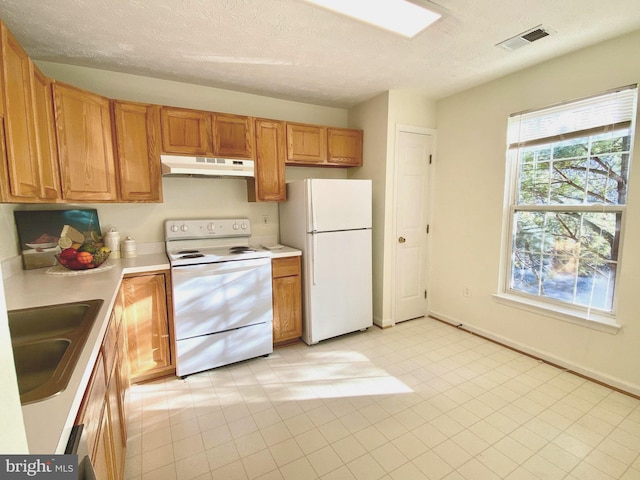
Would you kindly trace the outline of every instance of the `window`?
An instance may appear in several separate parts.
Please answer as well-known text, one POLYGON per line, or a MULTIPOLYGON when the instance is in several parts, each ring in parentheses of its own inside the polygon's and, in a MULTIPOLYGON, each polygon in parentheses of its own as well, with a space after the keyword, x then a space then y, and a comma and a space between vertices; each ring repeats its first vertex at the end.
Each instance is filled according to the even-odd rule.
POLYGON ((503 282, 503 293, 513 294, 547 308, 569 310, 584 318, 591 312, 613 316, 616 281, 621 251, 621 238, 628 193, 628 174, 630 165, 637 90, 635 85, 601 95, 535 111, 511 115, 508 125, 508 188, 509 208, 505 220, 509 234, 504 251, 506 271, 503 282))

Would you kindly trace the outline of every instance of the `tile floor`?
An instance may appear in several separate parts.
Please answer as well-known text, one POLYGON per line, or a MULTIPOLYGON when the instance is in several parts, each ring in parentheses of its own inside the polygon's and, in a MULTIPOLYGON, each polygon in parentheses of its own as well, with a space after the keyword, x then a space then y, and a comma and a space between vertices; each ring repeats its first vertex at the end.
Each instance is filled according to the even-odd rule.
POLYGON ((640 479, 640 401, 431 319, 418 319, 384 330, 374 327, 363 333, 351 334, 310 347, 300 344, 276 350, 269 358, 260 358, 190 376, 185 380, 174 378, 132 387, 126 479, 180 480, 243 479, 350 479, 543 480, 640 479))

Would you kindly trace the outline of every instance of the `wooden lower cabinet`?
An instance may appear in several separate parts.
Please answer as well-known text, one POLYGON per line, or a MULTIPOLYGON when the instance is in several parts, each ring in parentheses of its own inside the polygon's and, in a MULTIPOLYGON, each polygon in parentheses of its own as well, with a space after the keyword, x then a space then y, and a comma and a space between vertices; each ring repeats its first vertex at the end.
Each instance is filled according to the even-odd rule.
POLYGON ((114 464, 113 443, 112 445, 111 434, 108 415, 103 414, 100 419, 99 427, 97 433, 97 440, 91 459, 94 468, 95 474, 97 480, 114 480, 118 478, 115 475, 116 468, 114 464))
POLYGON ((123 281, 112 310, 108 326, 75 423, 84 425, 89 452, 98 480, 122 480, 124 476, 127 436, 128 396, 131 374, 138 378, 148 379, 160 372, 166 373, 167 365, 171 366, 171 357, 169 343, 169 321, 167 304, 170 300, 169 271, 127 276, 123 281), (130 368, 129 358, 133 358, 134 369, 130 368), (132 338, 131 349, 129 345, 129 334, 132 338))
POLYGON ((106 380, 103 356, 101 352, 97 358, 89 384, 86 390, 80 410, 76 419, 76 424, 83 424, 89 451, 95 468, 98 461, 95 453, 102 437, 102 431, 103 415, 105 407, 106 391, 106 380))
POLYGON ((84 425, 89 452, 98 480, 121 480, 124 476, 126 441, 125 424, 127 418, 120 400, 124 393, 121 388, 125 388, 120 381, 120 371, 122 366, 117 346, 122 342, 127 341, 123 338, 124 330, 117 323, 112 312, 109 326, 98 357, 77 418, 75 423, 84 425))
POLYGON ((116 377, 112 377, 107 390, 107 395, 104 402, 103 411, 97 434, 97 440, 91 457, 97 480, 122 480, 124 476, 126 442, 122 438, 122 432, 123 428, 117 400, 118 395, 116 377))
POLYGON ((291 257, 277 258, 272 259, 273 318, 273 342, 276 346, 295 341, 302 335, 302 313, 300 256, 291 257))
POLYGON ((119 399, 120 395, 120 386, 118 380, 117 370, 119 369, 119 362, 115 362, 110 377, 109 383, 107 389, 107 403, 105 409, 109 424, 109 431, 112 448, 112 462, 115 480, 119 480, 124 478, 126 441, 124 423, 119 399))
POLYGON ((127 328, 128 352, 131 382, 148 380, 174 373, 175 369, 171 330, 172 326, 171 317, 171 294, 170 273, 168 270, 143 274, 128 275, 124 278, 122 284, 124 307, 123 318, 127 328))

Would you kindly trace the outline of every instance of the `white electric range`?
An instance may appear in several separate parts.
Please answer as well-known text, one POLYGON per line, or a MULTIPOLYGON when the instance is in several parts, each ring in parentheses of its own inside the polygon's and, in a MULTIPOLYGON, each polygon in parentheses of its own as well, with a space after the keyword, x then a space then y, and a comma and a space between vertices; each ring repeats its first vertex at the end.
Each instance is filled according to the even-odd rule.
POLYGON ((185 219, 165 221, 165 238, 166 250, 171 266, 174 313, 173 319, 176 342, 176 373, 183 378, 190 374, 260 356, 266 356, 272 352, 272 316, 271 257, 270 252, 250 247, 251 226, 248 219, 185 219))

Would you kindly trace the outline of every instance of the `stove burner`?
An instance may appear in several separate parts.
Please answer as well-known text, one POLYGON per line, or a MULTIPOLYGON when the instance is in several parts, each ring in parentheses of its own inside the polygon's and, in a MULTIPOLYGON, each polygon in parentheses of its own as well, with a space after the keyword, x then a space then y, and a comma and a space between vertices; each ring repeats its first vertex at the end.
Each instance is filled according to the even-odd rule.
POLYGON ((229 248, 230 253, 235 254, 249 252, 255 252, 257 251, 253 248, 248 246, 237 246, 229 248))
POLYGON ((197 250, 182 250, 176 253, 181 254, 190 254, 199 253, 199 251, 197 250))
POLYGON ((206 256, 204 254, 198 253, 195 251, 197 253, 190 253, 183 255, 182 255, 178 258, 182 259, 186 259, 199 258, 206 256))

